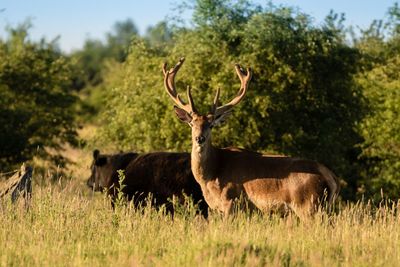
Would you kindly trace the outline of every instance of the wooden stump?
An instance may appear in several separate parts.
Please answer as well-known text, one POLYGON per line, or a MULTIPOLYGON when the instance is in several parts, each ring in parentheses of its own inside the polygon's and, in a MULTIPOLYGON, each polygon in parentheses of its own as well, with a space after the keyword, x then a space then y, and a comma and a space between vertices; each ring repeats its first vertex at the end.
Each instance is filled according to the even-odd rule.
POLYGON ((15 203, 20 196, 24 198, 26 205, 29 200, 31 196, 32 190, 32 168, 22 163, 21 169, 17 172, 10 178, 4 182, 0 184, 0 197, 6 197, 10 196, 12 203, 15 203))

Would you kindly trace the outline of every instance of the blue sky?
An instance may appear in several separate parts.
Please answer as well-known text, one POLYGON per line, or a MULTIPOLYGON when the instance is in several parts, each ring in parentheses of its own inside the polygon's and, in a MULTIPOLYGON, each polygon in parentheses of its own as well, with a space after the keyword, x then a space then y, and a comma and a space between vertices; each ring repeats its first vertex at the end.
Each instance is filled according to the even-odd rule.
MULTIPOLYGON (((34 39, 45 37, 50 40, 60 35, 59 44, 63 50, 68 51, 80 48, 87 37, 94 38, 103 38, 106 32, 110 31, 115 22, 131 18, 139 29, 140 33, 144 33, 149 25, 153 25, 171 15, 177 12, 172 10, 177 4, 183 2, 178 0, 59 0, 0 0, 0 36, 5 37, 4 26, 9 25, 14 26, 30 18, 33 24, 30 36, 34 39)), ((394 4, 397 0, 278 0, 272 1, 276 6, 280 4, 299 7, 304 12, 314 17, 317 24, 321 22, 331 9, 337 12, 346 14, 346 24, 363 27, 368 26, 373 19, 379 19, 383 18, 389 7, 394 4)), ((270 1, 254 0, 257 3, 265 5, 270 1)))

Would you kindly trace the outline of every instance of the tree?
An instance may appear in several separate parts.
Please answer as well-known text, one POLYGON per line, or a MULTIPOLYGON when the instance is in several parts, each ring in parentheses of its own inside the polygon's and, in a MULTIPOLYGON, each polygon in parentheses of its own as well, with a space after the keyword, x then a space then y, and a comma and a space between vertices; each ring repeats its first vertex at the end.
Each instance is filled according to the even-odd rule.
POLYGON ((22 162, 30 159, 34 156, 46 158, 60 159, 58 155, 48 154, 48 149, 59 150, 62 143, 76 143, 76 135, 74 117, 74 105, 77 99, 70 91, 72 72, 72 63, 60 54, 53 44, 43 40, 38 43, 34 43, 27 38, 29 25, 25 24, 16 29, 11 29, 9 38, 5 40, 0 40, 0 170, 7 170, 22 162))
POLYGON ((173 32, 172 31, 168 26, 167 22, 163 21, 158 23, 154 26, 149 27, 146 32, 145 39, 148 40, 153 47, 161 47, 168 43, 172 41, 172 36, 173 32))
POLYGON ((127 20, 115 23, 112 31, 106 34, 106 40, 104 41, 89 39, 85 41, 83 49, 76 51, 70 57, 78 63, 73 80, 73 88, 78 91, 80 96, 83 101, 80 102, 79 110, 80 120, 84 121, 95 120, 97 114, 103 108, 105 99, 105 88, 110 87, 114 87, 120 82, 111 76, 120 77, 122 72, 121 67, 126 58, 131 41, 137 38, 138 32, 136 27, 132 20, 128 19, 127 20))
POLYGON ((357 146, 362 140, 354 126, 363 118, 364 108, 360 91, 353 77, 358 70, 359 52, 344 42, 340 24, 331 23, 336 19, 333 15, 326 27, 315 27, 308 16, 289 8, 261 7, 252 5, 247 1, 219 1, 199 0, 195 2, 192 28, 174 29, 173 42, 160 49, 142 41, 133 42, 125 67, 124 85, 109 91, 107 111, 101 116, 108 121, 102 132, 103 140, 114 143, 118 148, 144 151, 155 150, 190 150, 190 132, 176 119, 172 109, 172 103, 163 89, 161 63, 166 60, 172 65, 183 55, 187 58, 177 77, 177 87, 183 92, 188 84, 193 87, 192 94, 197 105, 203 112, 208 110, 217 87, 221 88, 221 102, 227 101, 237 93, 239 81, 235 75, 233 65, 238 62, 254 69, 254 75, 247 95, 243 102, 235 108, 235 113, 218 131, 214 138, 214 143, 219 146, 241 146, 249 149, 311 158, 326 164, 350 184, 347 196, 351 195, 356 189, 359 170, 355 162, 359 153, 357 146))
POLYGON ((105 64, 104 63, 109 60, 113 60, 120 63, 124 62, 128 53, 128 49, 131 41, 139 34, 136 27, 132 20, 128 19, 125 21, 115 23, 112 31, 106 34, 106 41, 104 42, 99 40, 87 39, 84 44, 83 48, 73 53, 71 57, 76 58, 83 72, 76 77, 75 85, 75 89, 80 90, 84 88, 97 86, 103 82, 104 69, 102 68, 105 64))
POLYGON ((375 66, 374 68, 367 72, 360 74, 359 83, 363 90, 365 97, 368 99, 371 110, 359 126, 362 134, 365 140, 361 145, 362 151, 362 159, 366 161, 365 183, 364 193, 370 196, 381 197, 380 190, 382 189, 386 196, 392 198, 397 198, 400 191, 400 125, 399 121, 400 115, 400 56, 397 55, 387 60, 384 64, 375 66))
POLYGON ((368 63, 363 70, 357 76, 357 84, 361 89, 368 104, 368 113, 358 126, 364 141, 360 146, 362 150, 360 161, 364 163, 364 171, 362 175, 362 193, 380 200, 382 191, 385 197, 394 199, 398 198, 400 190, 400 125, 399 121, 400 115, 400 30, 400 10, 397 3, 389 9, 387 19, 373 22, 370 28, 375 30, 364 31, 357 45, 363 53, 363 61, 368 63))
POLYGON ((131 19, 126 20, 121 22, 116 22, 114 26, 114 31, 107 34, 106 48, 108 52, 109 57, 115 58, 118 62, 124 62, 128 53, 128 49, 131 42, 134 37, 138 36, 138 31, 135 25, 131 19))

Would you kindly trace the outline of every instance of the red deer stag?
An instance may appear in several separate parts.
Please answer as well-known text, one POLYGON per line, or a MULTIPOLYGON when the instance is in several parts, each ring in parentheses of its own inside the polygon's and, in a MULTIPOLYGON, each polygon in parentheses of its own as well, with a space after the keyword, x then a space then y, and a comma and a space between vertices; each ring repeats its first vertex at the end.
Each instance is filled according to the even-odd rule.
POLYGON ((185 103, 176 91, 174 78, 184 61, 182 57, 175 67, 167 71, 167 63, 163 64, 164 85, 168 94, 176 104, 174 107, 176 114, 180 120, 189 124, 191 128, 192 134, 191 169, 196 180, 200 185, 205 199, 210 208, 218 210, 228 216, 234 209, 235 200, 242 197, 247 200, 250 208, 257 208, 264 212, 276 210, 292 210, 300 217, 306 217, 314 213, 320 204, 326 200, 328 204, 332 203, 338 194, 339 190, 339 184, 335 175, 323 165, 311 160, 281 156, 272 156, 250 151, 232 148, 223 149, 214 147, 211 140, 211 129, 221 123, 231 112, 234 106, 240 102, 245 94, 252 75, 251 69, 243 70, 239 65, 235 65, 236 72, 241 82, 241 86, 237 96, 225 105, 219 106, 219 89, 217 89, 211 110, 207 115, 201 115, 196 109, 191 94, 190 86, 187 90, 188 103, 185 103))

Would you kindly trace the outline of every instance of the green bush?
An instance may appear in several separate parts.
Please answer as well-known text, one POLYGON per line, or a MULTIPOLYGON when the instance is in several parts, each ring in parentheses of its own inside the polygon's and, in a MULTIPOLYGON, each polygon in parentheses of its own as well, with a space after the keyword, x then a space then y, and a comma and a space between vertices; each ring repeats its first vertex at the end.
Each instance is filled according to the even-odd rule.
MULTIPOLYGON (((30 159, 34 156, 49 158, 49 149, 59 150, 62 143, 76 143, 76 136, 73 106, 77 98, 71 94, 70 88, 72 72, 72 63, 60 54, 53 43, 49 43, 43 40, 38 43, 29 41, 27 37, 27 25, 15 29, 11 29, 9 38, 5 40, 0 40, 0 170, 7 170, 19 163, 30 159)), ((52 153, 53 158, 61 159, 56 154, 52 153)))
POLYGON ((364 141, 360 146, 362 150, 360 160, 365 166, 363 174, 362 187, 362 192, 379 199, 382 193, 386 196, 392 198, 398 198, 400 190, 400 72, 400 7, 396 4, 389 9, 388 16, 384 21, 378 21, 372 24, 369 30, 365 32, 357 45, 363 53, 364 61, 370 62, 366 68, 357 75, 357 84, 360 86, 369 108, 368 113, 358 126, 364 141))
POLYGON ((218 146, 241 146, 249 149, 312 158, 324 163, 352 185, 360 173, 355 162, 359 152, 355 147, 362 140, 355 128, 356 123, 363 117, 364 109, 360 90, 355 84, 353 76, 358 71, 359 57, 358 50, 347 45, 344 41, 340 23, 333 16, 329 17, 325 26, 315 27, 308 16, 290 9, 269 7, 265 9, 250 4, 246 1, 199 1, 195 5, 192 28, 174 28, 171 41, 162 49, 138 38, 132 44, 124 69, 124 84, 108 91, 106 111, 100 117, 106 121, 101 130, 102 143, 111 143, 120 149, 133 149, 139 151, 163 150, 186 151, 190 149, 190 130, 176 119, 172 108, 173 104, 163 89, 162 63, 167 60, 171 65, 184 55, 186 60, 176 79, 178 90, 183 93, 187 85, 192 85, 194 101, 202 112, 208 111, 217 88, 221 88, 221 101, 226 102, 234 96, 239 88, 239 81, 234 71, 234 63, 240 63, 255 70, 248 93, 243 102, 235 108, 235 112, 223 127, 216 129, 213 142, 218 146))

